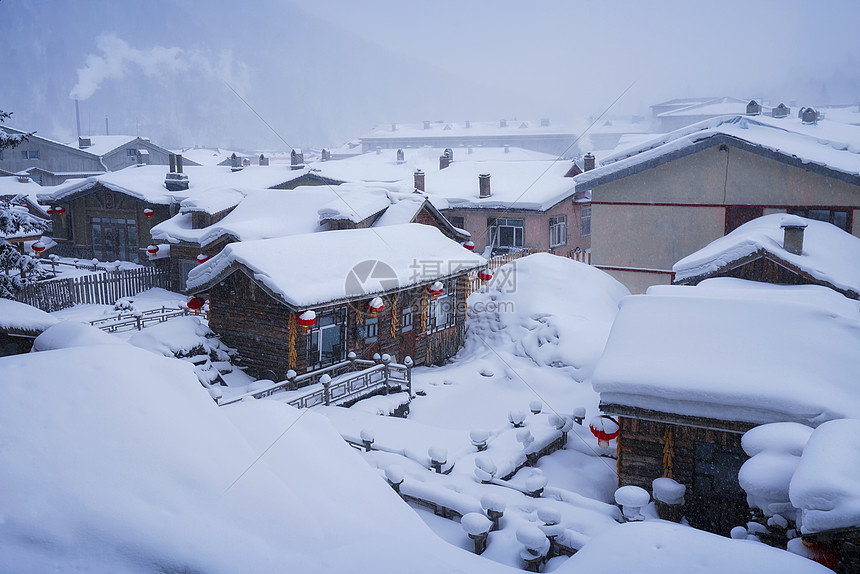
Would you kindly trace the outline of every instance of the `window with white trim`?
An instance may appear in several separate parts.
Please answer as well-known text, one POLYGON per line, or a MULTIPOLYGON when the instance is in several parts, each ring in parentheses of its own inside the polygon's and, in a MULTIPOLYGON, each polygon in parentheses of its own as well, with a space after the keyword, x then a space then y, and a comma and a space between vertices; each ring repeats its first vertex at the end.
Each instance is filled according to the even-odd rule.
POLYGON ((524 219, 500 218, 488 218, 489 242, 493 247, 505 249, 513 249, 522 248, 524 244, 524 219))
POLYGON ((567 230, 566 215, 556 215, 549 218, 549 246, 552 248, 567 244, 567 230))

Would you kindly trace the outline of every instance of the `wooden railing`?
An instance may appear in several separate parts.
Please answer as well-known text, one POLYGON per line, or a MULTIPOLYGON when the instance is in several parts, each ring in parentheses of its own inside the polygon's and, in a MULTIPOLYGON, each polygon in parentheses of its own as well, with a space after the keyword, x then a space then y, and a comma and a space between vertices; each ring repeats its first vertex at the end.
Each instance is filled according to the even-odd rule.
POLYGON ((321 369, 300 375, 291 376, 287 380, 275 383, 262 389, 217 401, 222 406, 237 402, 247 397, 258 399, 272 396, 277 393, 289 393, 294 396, 284 396, 287 403, 297 408, 308 408, 319 405, 339 405, 376 392, 387 393, 393 384, 408 392, 411 399, 411 359, 407 358, 404 364, 395 363, 381 359, 377 362, 359 359, 352 359, 321 369))
MULTIPOLYGON (((591 263, 591 252, 578 248, 570 250, 551 249, 544 251, 531 248, 527 248, 491 257, 487 262, 486 268, 495 274, 499 267, 525 256, 540 252, 544 252, 559 256, 569 258, 590 265, 591 263)), ((470 273, 467 282, 467 295, 478 290, 485 283, 477 278, 477 271, 470 273)))
POLYGON ((163 307, 160 309, 156 309, 145 311, 136 311, 124 313, 119 313, 114 316, 88 322, 92 325, 106 332, 111 333, 131 329, 133 328, 139 330, 151 324, 164 322, 172 318, 193 314, 191 310, 186 307, 176 308, 169 308, 163 307))

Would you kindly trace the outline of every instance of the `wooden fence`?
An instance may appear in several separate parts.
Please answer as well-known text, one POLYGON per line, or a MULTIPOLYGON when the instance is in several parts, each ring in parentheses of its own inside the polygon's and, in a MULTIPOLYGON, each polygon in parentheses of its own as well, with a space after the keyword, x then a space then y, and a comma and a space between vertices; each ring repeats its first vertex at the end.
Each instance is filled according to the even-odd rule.
POLYGON ((168 273, 164 270, 148 267, 133 269, 101 272, 77 277, 48 280, 28 285, 18 293, 17 300, 49 312, 60 310, 79 304, 99 304, 112 305, 120 298, 133 296, 143 291, 157 287, 168 288, 168 273))
MULTIPOLYGON (((486 268, 494 274, 502 266, 525 256, 540 252, 546 252, 555 255, 572 259, 576 261, 590 265, 591 263, 591 252, 579 248, 568 250, 551 249, 546 251, 541 251, 530 248, 520 250, 494 256, 487 261, 486 268)), ((467 280, 467 296, 477 290, 485 283, 477 278, 477 272, 472 272, 467 280)))

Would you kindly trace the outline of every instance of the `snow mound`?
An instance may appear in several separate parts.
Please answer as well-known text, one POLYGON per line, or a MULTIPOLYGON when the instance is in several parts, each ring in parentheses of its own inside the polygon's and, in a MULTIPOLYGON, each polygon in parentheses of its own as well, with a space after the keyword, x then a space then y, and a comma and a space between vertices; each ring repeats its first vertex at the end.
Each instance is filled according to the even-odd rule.
POLYGON ((487 288, 472 294, 469 299, 466 341, 462 352, 463 357, 485 352, 488 346, 530 359, 540 366, 569 367, 577 381, 590 379, 594 365, 602 352, 621 299, 630 293, 625 287, 607 274, 591 266, 566 258, 544 253, 537 253, 519 259, 499 268, 487 288))

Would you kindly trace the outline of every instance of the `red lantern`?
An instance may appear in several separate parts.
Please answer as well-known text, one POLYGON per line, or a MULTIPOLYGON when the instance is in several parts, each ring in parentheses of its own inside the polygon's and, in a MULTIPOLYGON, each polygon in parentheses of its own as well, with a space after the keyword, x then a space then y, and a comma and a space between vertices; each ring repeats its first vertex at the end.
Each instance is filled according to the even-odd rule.
POLYGON ((33 243, 31 247, 36 256, 39 256, 46 248, 45 244, 40 241, 35 241, 37 242, 33 243))
POLYGON ((207 255, 200 253, 196 258, 196 259, 199 264, 206 262, 209 258, 207 255))
POLYGON ((474 242, 470 241, 465 242, 463 245, 467 250, 472 251, 474 250, 475 246, 474 242))
POLYGON ((153 210, 149 208, 145 208, 143 211, 143 213, 147 218, 151 220, 152 216, 153 216, 154 212, 153 210))
POLYGON ((368 309, 373 317, 383 309, 384 305, 383 301, 380 297, 376 297, 368 303, 368 309))
POLYGON ((595 417, 590 421, 589 428, 592 433, 598 440, 598 444, 603 448, 609 447, 609 441, 618 437, 620 433, 620 424, 614 419, 607 415, 600 415, 595 417))
POLYGON ((65 212, 65 208, 62 206, 57 206, 55 207, 54 208, 54 212, 58 215, 62 217, 63 216, 65 212))
POLYGON ((444 287, 442 283, 436 280, 432 285, 428 286, 428 292, 432 297, 436 297, 442 294, 444 287))
POLYGON ((316 318, 316 313, 312 310, 307 310, 297 317, 297 322, 302 328, 302 333, 308 333, 309 329, 315 324, 316 318))
POLYGON ((53 216, 55 212, 54 208, 53 207, 49 207, 46 209, 46 213, 50 216, 53 216))
POLYGON ((159 250, 159 246, 157 245, 148 245, 147 250, 148 254, 153 257, 157 254, 159 250))
POLYGON ((491 280, 493 276, 491 272, 488 270, 484 269, 480 271, 479 271, 477 276, 479 277, 477 278, 483 282, 486 282, 491 280))
POLYGON ((199 312, 203 307, 205 303, 204 299, 200 297, 194 296, 189 301, 187 304, 188 308, 195 311, 195 315, 199 314, 199 312))

